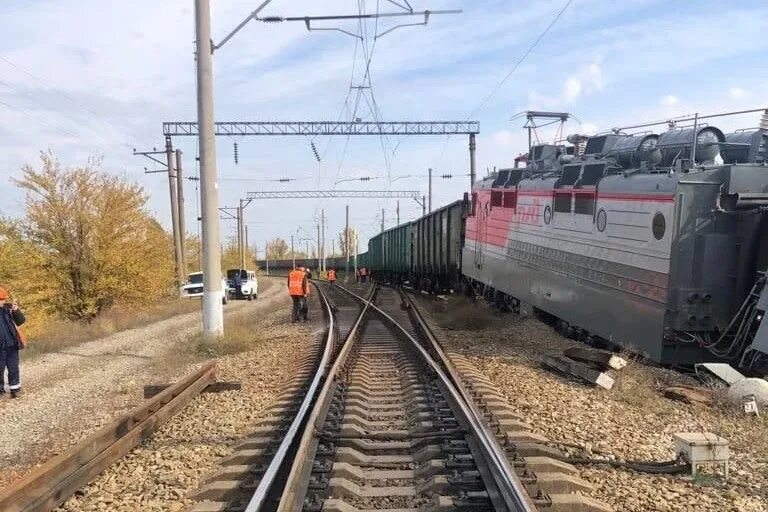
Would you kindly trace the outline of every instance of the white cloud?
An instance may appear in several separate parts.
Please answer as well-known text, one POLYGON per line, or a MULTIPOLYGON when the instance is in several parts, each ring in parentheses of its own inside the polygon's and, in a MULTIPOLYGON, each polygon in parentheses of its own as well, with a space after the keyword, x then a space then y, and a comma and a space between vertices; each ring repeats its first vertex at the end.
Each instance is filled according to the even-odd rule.
POLYGON ((602 130, 596 125, 591 123, 582 123, 579 128, 579 132, 586 135, 592 135, 602 130))
POLYGON ((581 68, 574 74, 567 77, 563 89, 561 100, 566 103, 572 103, 582 95, 595 93, 603 90, 605 86, 605 80, 599 58, 589 64, 581 68))
POLYGON ((747 91, 740 87, 731 87, 728 92, 730 98, 733 99, 740 99, 745 97, 749 95, 748 94, 747 91))
POLYGON ((672 107, 677 105, 680 103, 680 99, 677 97, 673 95, 664 95, 660 100, 660 104, 667 107, 672 107))
POLYGON ((581 95, 582 91, 582 84, 580 80, 574 77, 569 77, 566 81, 564 88, 563 99, 567 102, 572 102, 581 95))

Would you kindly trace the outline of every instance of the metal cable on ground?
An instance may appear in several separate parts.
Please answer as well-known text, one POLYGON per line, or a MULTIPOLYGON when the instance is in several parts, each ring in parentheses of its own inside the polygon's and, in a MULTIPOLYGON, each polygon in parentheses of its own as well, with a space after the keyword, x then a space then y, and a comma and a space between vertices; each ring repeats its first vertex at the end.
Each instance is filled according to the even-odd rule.
MULTIPOLYGON (((631 460, 621 461, 598 458, 582 457, 564 457, 563 460, 569 463, 587 465, 596 464, 606 464, 616 467, 635 470, 639 472, 669 474, 683 473, 690 470, 690 464, 683 462, 681 458, 669 461, 635 461, 631 460)), ((574 448, 579 450, 586 451, 587 449, 584 445, 563 441, 551 441, 545 444, 555 447, 565 447, 574 448)), ((607 452, 590 448, 589 451, 604 456, 616 456, 607 452)))
POLYGON ((690 464, 682 462, 678 459, 669 461, 624 461, 608 460, 593 458, 575 458, 565 457, 563 461, 576 465, 591 465, 606 464, 615 467, 633 470, 634 471, 653 474, 678 474, 690 472, 691 468, 690 464))

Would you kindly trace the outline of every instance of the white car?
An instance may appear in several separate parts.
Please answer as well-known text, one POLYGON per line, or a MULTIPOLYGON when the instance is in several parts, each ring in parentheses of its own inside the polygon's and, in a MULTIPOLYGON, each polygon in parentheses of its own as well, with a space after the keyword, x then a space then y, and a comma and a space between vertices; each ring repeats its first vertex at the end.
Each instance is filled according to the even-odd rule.
MULTIPOLYGON (((203 272, 194 272, 189 274, 188 275, 187 281, 181 288, 181 295, 185 298, 203 297, 203 272)), ((226 279, 222 278, 222 290, 225 292, 222 300, 223 304, 227 304, 229 299, 229 292, 228 292, 226 279)))
POLYGON ((258 283, 255 272, 242 269, 230 269, 226 271, 227 289, 229 297, 251 300, 258 298, 258 283))

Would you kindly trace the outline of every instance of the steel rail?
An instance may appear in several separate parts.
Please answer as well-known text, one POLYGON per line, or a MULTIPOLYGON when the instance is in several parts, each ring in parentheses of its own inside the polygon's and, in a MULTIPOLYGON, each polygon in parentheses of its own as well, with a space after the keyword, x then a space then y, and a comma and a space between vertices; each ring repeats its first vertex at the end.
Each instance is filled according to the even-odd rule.
POLYGON ((363 305, 357 318, 348 333, 329 373, 329 378, 325 380, 323 387, 317 397, 314 408, 305 428, 293 465, 289 474, 279 503, 278 512, 294 512, 302 509, 301 504, 306 493, 309 474, 312 468, 312 461, 317 445, 316 432, 322 431, 322 425, 325 419, 336 384, 336 378, 349 355, 353 344, 349 341, 356 337, 359 328, 376 295, 375 284, 368 299, 363 298, 336 284, 336 289, 341 289, 361 301, 363 305))
MULTIPOLYGON (((442 381, 446 389, 458 406, 458 411, 470 426, 478 441, 481 449, 491 467, 491 474, 505 504, 509 511, 518 512, 535 512, 539 510, 529 496, 524 486, 512 468, 504 451, 487 425, 483 416, 465 390, 455 371, 445 370, 413 336, 401 325, 382 309, 371 303, 370 307, 385 318, 406 337, 442 381)), ((443 350, 439 349, 438 354, 444 367, 448 369, 452 367, 443 350)), ((340 286, 336 286, 361 300, 365 299, 340 286)))
POLYGON ((244 512, 257 512, 261 510, 265 503, 288 453, 296 438, 300 428, 311 406, 315 400, 315 395, 322 379, 326 373, 326 368, 332 355, 336 328, 335 314, 327 297, 318 285, 312 282, 322 300, 325 312, 328 316, 328 332, 322 357, 318 365, 318 369, 309 386, 300 407, 287 432, 259 483, 244 512))
POLYGON ((91 435, 67 451, 54 457, 32 471, 25 477, 0 493, 0 509, 4 512, 47 512, 59 506, 79 489, 87 484, 113 463, 151 436, 162 424, 182 409, 195 397, 215 381, 216 363, 210 362, 117 419, 109 425, 91 435))

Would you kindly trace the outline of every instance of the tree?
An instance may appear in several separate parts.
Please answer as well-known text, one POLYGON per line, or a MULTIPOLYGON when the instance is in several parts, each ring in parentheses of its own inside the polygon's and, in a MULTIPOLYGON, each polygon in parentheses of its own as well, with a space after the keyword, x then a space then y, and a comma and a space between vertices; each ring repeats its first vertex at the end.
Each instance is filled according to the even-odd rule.
POLYGON ((268 242, 267 255, 268 259, 273 260, 288 259, 290 256, 290 247, 288 243, 284 240, 280 238, 274 238, 268 242))
POLYGON ((174 278, 174 264, 171 238, 158 222, 151 218, 146 209, 147 195, 141 187, 99 171, 100 162, 91 158, 84 167, 65 168, 49 153, 41 153, 41 170, 25 165, 22 178, 14 182, 26 192, 26 220, 20 234, 40 252, 39 261, 42 274, 40 286, 52 288, 46 291, 48 310, 69 319, 87 320, 118 303, 128 306, 144 306, 170 294, 174 278))
MULTIPOLYGON (((223 246, 221 259, 222 271, 233 269, 240 268, 240 257, 238 245, 236 237, 231 237, 227 239, 227 243, 223 246)), ((245 269, 253 268, 255 260, 255 254, 252 249, 247 247, 245 251, 245 269)))
MULTIPOLYGON (((354 254, 358 238, 358 234, 356 229, 349 227, 349 253, 351 257, 354 254)), ((346 253, 344 249, 345 245, 345 232, 348 230, 345 228, 338 234, 338 247, 340 252, 342 256, 346 256, 346 253)))

